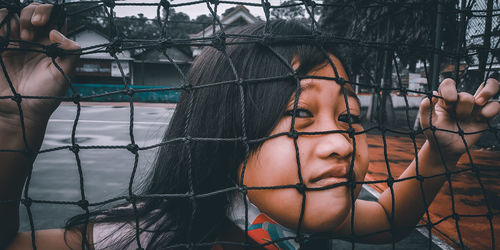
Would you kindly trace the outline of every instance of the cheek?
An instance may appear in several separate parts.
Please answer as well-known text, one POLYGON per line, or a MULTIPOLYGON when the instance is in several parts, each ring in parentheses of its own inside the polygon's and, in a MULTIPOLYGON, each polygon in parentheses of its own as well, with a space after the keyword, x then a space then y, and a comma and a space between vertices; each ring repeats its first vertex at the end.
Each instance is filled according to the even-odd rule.
MULTIPOLYGON (((369 165, 369 154, 367 142, 365 134, 355 136, 356 140, 356 146, 355 165, 354 174, 355 172, 355 177, 356 181, 364 181, 369 165)), ((356 186, 354 193, 356 199, 361 191, 362 185, 356 185, 356 186)))
MULTIPOLYGON (((281 136, 267 141, 258 149, 258 151, 251 154, 248 159, 244 175, 244 184, 248 186, 274 186, 294 184, 298 182, 297 167, 295 156, 295 151, 293 143, 293 140, 285 136, 281 136)), ((241 170, 239 175, 241 177, 241 170)))
POLYGON ((362 134, 355 137, 356 141, 355 163, 356 168, 355 170, 356 174, 356 178, 359 180, 364 180, 364 178, 367 172, 369 164, 369 157, 368 146, 365 134, 362 134))
MULTIPOLYGON (((299 182, 295 152, 293 140, 285 136, 282 136, 266 141, 257 152, 252 153, 248 159, 244 175, 244 185, 251 187, 270 187, 288 185, 294 185, 299 182)), ((302 199, 302 195, 294 188, 279 188, 281 189, 263 190, 249 190, 248 195, 249 200, 259 208, 263 212, 281 224, 287 226, 293 226, 296 222, 300 213, 302 199)), ((241 169, 239 175, 241 175, 241 169)))

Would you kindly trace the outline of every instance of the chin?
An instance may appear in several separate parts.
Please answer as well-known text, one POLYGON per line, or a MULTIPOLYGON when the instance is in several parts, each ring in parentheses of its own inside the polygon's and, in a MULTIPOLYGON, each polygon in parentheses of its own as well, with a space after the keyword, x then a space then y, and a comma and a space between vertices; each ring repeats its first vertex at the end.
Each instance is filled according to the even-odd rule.
POLYGON ((331 193, 332 189, 319 192, 312 192, 307 194, 305 211, 303 223, 303 229, 307 232, 332 232, 338 228, 345 220, 350 213, 352 204, 350 196, 339 195, 337 191, 335 195, 331 193))

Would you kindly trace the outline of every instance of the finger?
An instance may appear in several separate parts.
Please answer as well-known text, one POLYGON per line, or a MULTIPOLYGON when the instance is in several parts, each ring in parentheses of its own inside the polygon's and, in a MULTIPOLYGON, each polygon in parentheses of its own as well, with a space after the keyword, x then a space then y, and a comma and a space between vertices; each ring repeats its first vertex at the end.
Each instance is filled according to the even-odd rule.
MULTIPOLYGON (((429 127, 429 120, 431 109, 432 106, 436 104, 436 102, 439 100, 435 97, 432 97, 432 105, 431 104, 431 100, 428 98, 424 98, 421 102, 419 110, 420 114, 421 124, 422 128, 429 127)), ((436 90, 435 93, 433 94, 437 94, 436 90)))
POLYGON ((475 99, 477 96, 481 91, 484 87, 484 82, 482 82, 476 91, 474 95, 475 99))
POLYGON ((475 101, 476 105, 481 106, 485 105, 489 99, 493 98, 492 97, 498 93, 499 89, 500 88, 499 83, 496 79, 490 78, 489 78, 484 86, 475 96, 475 101))
POLYGON ((7 38, 15 40, 19 39, 19 19, 17 15, 18 14, 12 14, 8 16, 9 11, 5 8, 1 9, 0 10, 0 22, 5 23, 5 24, 1 26, 0 31, 0 36, 5 36, 9 31, 9 37, 7 38), (10 25, 10 29, 7 29, 7 25, 10 25), (10 20, 3 20, 7 18, 10 18, 10 20))
POLYGON ((80 46, 79 44, 67 38, 57 30, 52 30, 49 34, 49 38, 51 43, 55 43, 59 44, 59 48, 66 50, 72 51, 72 54, 65 56, 56 58, 56 62, 62 69, 66 73, 71 74, 76 66, 79 58, 79 54, 80 46))
POLYGON ((500 103, 496 101, 489 101, 485 106, 481 108, 480 113, 481 117, 488 120, 496 116, 496 115, 500 113, 500 103))
POLYGON ((456 111, 455 111, 457 119, 466 119, 466 118, 471 116, 472 111, 474 107, 474 103, 475 97, 470 94, 466 92, 460 92, 458 95, 458 100, 456 104, 456 111))
POLYGON ((33 3, 26 7, 21 11, 21 14, 19 19, 20 27, 20 36, 21 40, 24 40, 29 41, 33 40, 35 35, 34 32, 34 28, 31 22, 31 19, 36 8, 39 4, 33 3))
POLYGON ((438 89, 439 95, 443 98, 437 103, 439 104, 448 111, 452 111, 453 108, 458 99, 458 95, 457 93, 455 81, 449 78, 446 79, 442 81, 438 89))
POLYGON ((49 4, 42 4, 37 6, 31 18, 31 22, 33 26, 40 27, 44 26, 49 22, 53 7, 53 5, 49 4))

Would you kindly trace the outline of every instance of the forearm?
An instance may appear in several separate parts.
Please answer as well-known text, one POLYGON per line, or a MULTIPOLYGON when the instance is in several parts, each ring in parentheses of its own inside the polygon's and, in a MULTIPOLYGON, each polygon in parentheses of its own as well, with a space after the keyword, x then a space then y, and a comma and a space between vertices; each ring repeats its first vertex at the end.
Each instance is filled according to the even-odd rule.
POLYGON ((0 224, 0 247, 16 235, 19 225, 18 213, 19 209, 19 201, 27 175, 30 171, 37 152, 43 140, 46 122, 36 123, 38 126, 32 126, 30 121, 25 124, 26 142, 30 152, 26 153, 25 141, 19 120, 13 119, 0 118, 0 212, 0 216, 3 220, 0 224), (9 200, 13 202, 4 202, 9 200))
POLYGON ((438 193, 446 178, 443 174, 447 169, 454 169, 458 160, 457 156, 449 157, 445 157, 446 169, 439 154, 439 151, 426 142, 419 151, 418 156, 418 174, 425 178, 422 182, 417 179, 417 166, 415 158, 405 171, 399 178, 393 185, 394 195, 394 200, 390 189, 385 190, 379 199, 379 202, 386 212, 389 221, 393 219, 392 225, 396 233, 405 234, 410 231, 410 228, 417 224, 422 215, 438 193), (392 210, 394 201, 394 211, 392 210), (426 178, 433 176, 432 178, 426 178))

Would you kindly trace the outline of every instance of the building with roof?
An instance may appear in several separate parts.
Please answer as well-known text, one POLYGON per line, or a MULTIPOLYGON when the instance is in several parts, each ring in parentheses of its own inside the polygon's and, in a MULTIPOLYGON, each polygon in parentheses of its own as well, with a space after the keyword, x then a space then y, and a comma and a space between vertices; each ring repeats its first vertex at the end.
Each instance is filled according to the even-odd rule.
MULTIPOLYGON (((225 33, 233 33, 239 28, 245 25, 254 23, 261 22, 261 20, 250 13, 250 12, 244 5, 238 5, 235 7, 220 19, 223 28, 225 33)), ((212 37, 214 34, 214 24, 207 26, 207 27, 201 31, 195 34, 191 34, 190 38, 194 39, 201 38, 199 39, 212 37)), ((193 47, 193 58, 200 54, 204 47, 193 47)), ((216 22, 215 29, 215 34, 221 30, 220 26, 216 22)))
MULTIPOLYGON (((91 51, 100 51, 96 53, 82 54, 79 63, 76 68, 73 80, 74 83, 88 83, 111 84, 124 84, 118 63, 120 64, 126 79, 128 83, 133 83, 133 76, 130 69, 133 61, 130 51, 123 51, 116 54, 118 61, 113 58, 109 53, 105 52, 106 46, 110 43, 110 39, 104 34, 95 29, 89 28, 85 26, 80 26, 75 30, 68 32, 67 37, 72 40, 78 42, 83 49, 88 48, 92 48, 91 51)), ((83 52, 89 52, 87 50, 83 52)))

